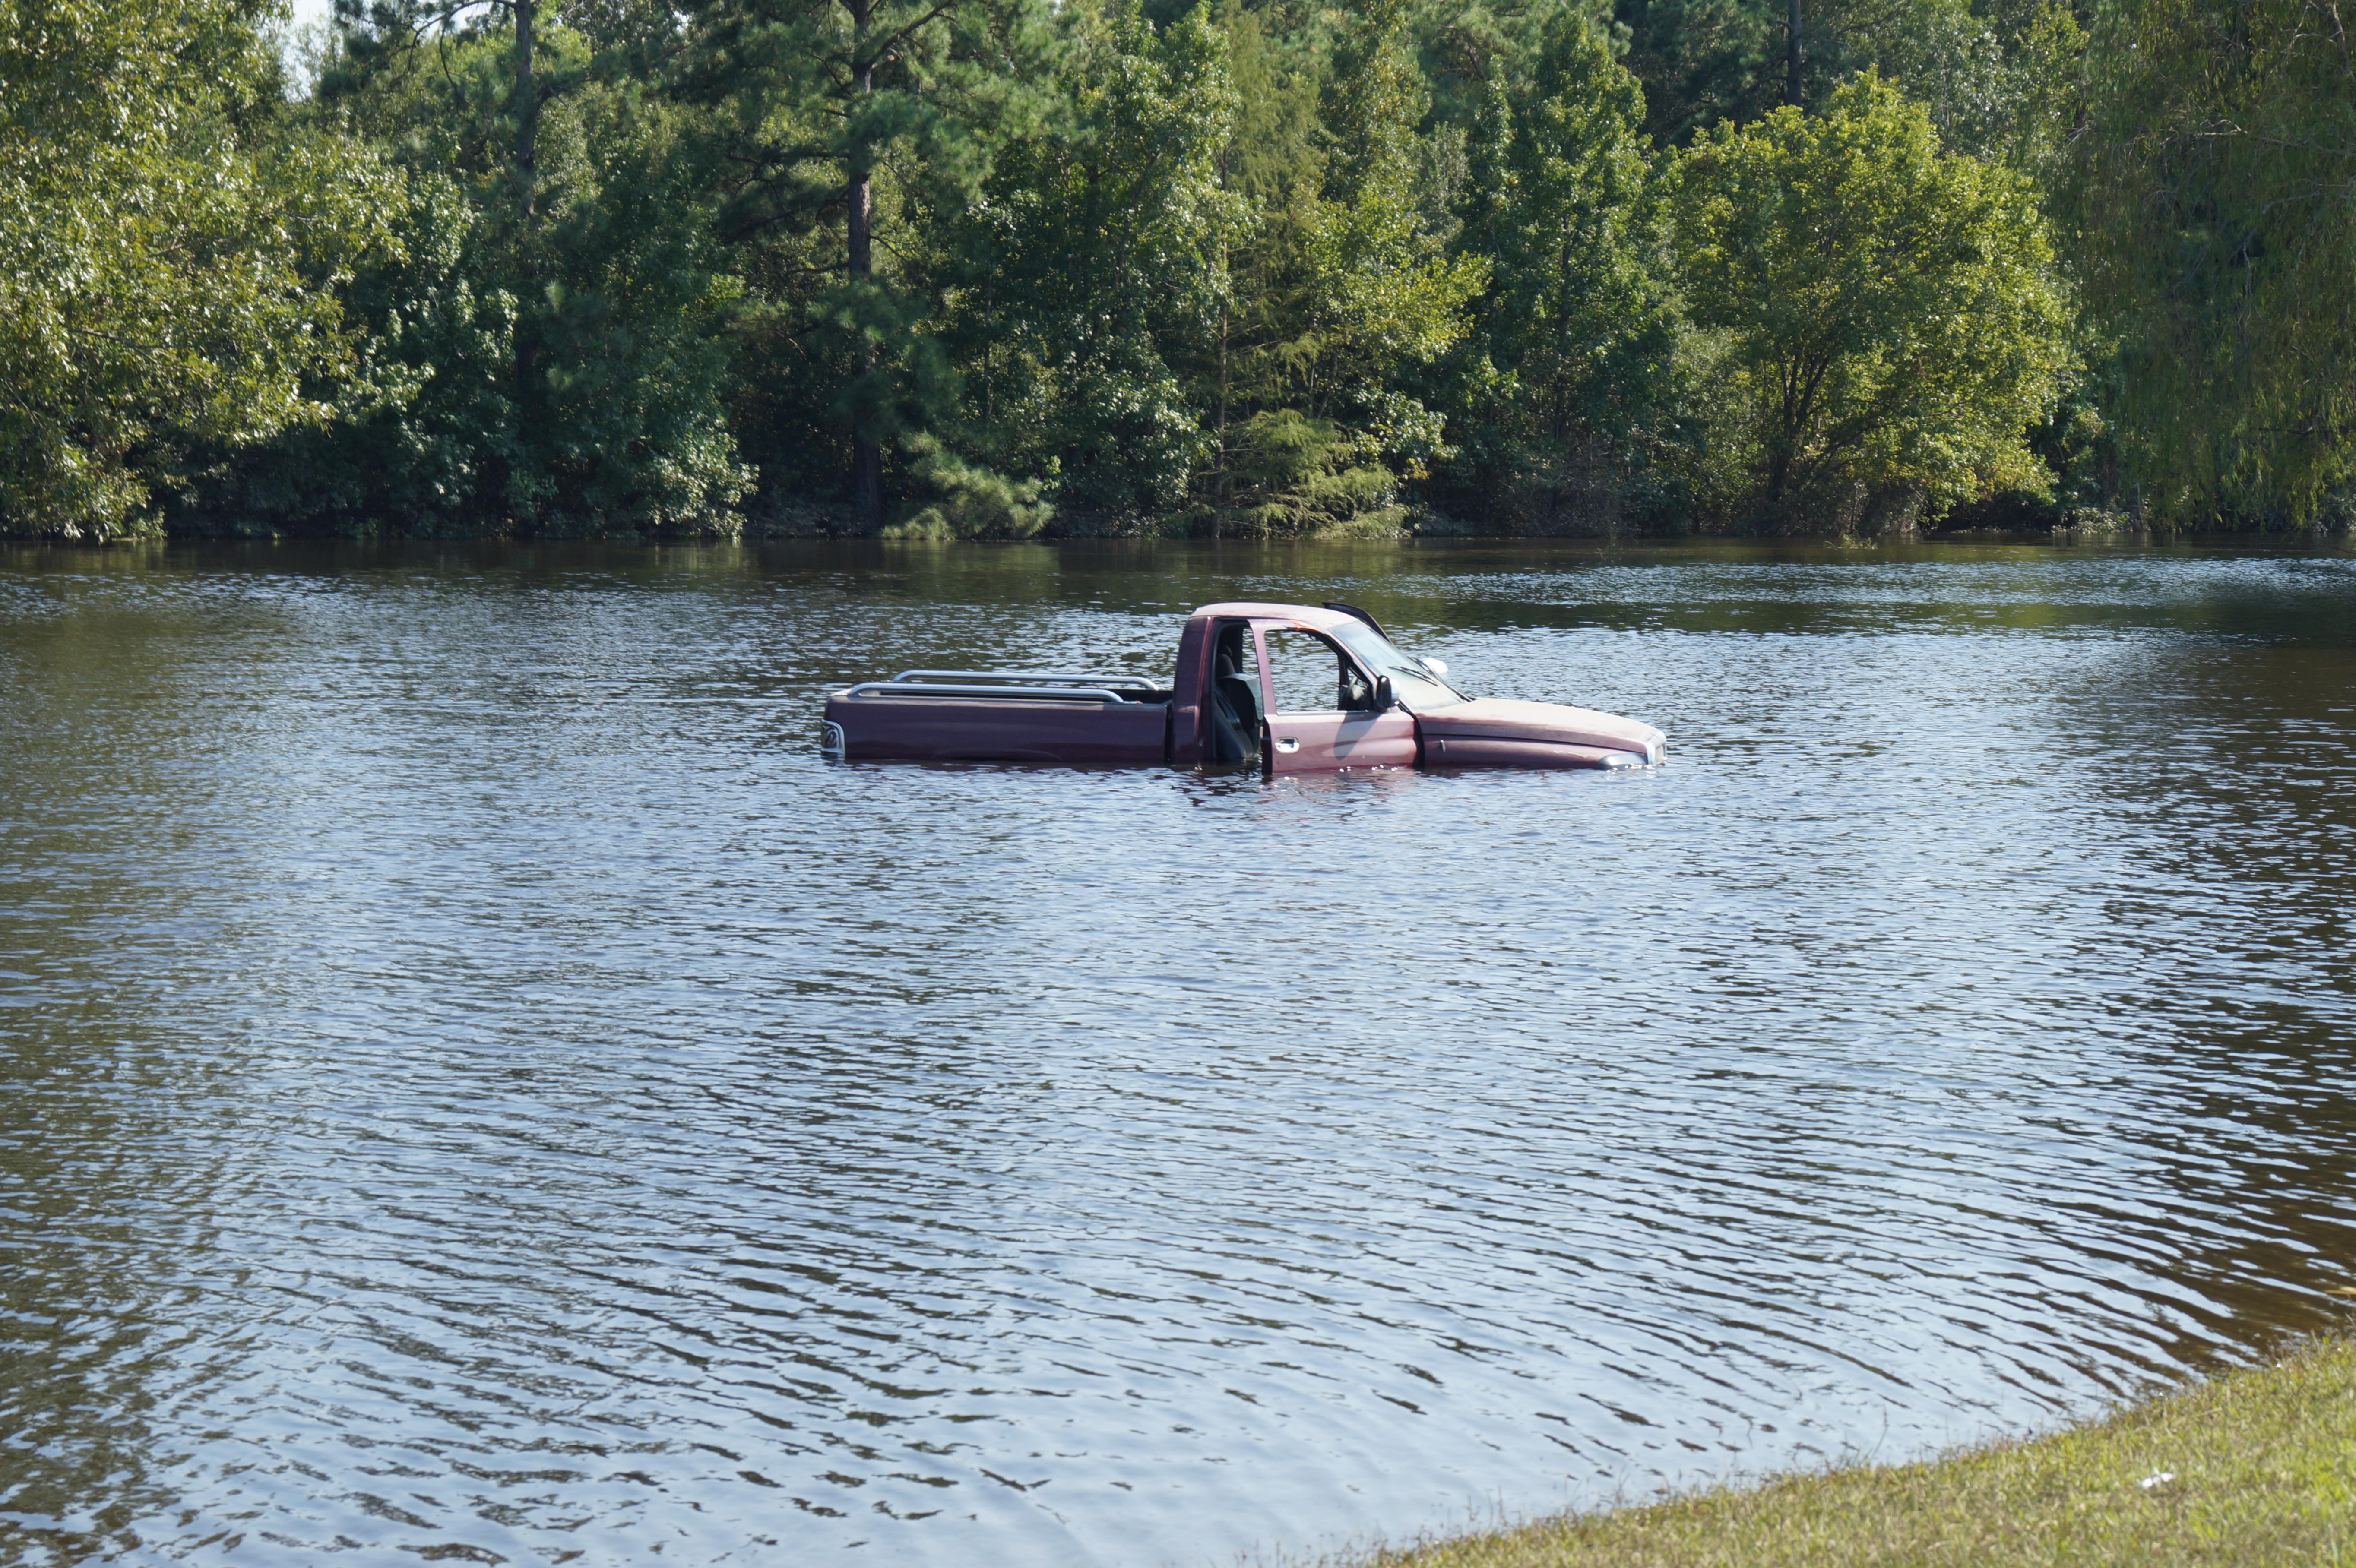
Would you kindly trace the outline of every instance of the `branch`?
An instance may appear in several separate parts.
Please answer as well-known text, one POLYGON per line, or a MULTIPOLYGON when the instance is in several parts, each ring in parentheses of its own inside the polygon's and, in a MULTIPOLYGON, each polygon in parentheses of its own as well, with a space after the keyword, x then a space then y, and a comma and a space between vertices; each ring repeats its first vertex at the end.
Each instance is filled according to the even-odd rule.
POLYGON ((869 64, 881 63, 891 57, 897 48, 916 31, 956 7, 960 0, 942 0, 931 12, 903 27, 885 40, 880 51, 871 57, 869 64))

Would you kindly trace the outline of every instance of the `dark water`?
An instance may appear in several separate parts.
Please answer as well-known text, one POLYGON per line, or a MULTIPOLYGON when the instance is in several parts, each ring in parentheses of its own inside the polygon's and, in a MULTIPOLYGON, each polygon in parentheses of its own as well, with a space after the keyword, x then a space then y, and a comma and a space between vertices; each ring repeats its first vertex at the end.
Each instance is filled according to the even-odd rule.
POLYGON ((1896 551, 1036 549, 899 551, 0 554, 0 1561, 1194 1564, 1857 1453, 1893 1457, 2062 1415, 2334 1319, 2355 1276, 2356 557, 1983 547, 1896 551), (1165 665, 1183 611, 1227 596, 1363 602, 1481 693, 1577 700, 1661 723, 1674 764, 1655 774, 1252 778, 822 763, 812 728, 823 684, 921 664, 1165 665))

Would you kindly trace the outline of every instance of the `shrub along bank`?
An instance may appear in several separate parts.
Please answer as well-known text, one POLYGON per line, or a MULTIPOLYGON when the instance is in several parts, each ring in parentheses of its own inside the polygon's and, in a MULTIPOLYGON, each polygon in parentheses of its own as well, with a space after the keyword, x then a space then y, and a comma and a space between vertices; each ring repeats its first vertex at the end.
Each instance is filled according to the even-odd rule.
POLYGON ((1515 1529, 1352 1558, 1352 1568, 1837 1568, 1846 1565, 1942 1564, 1984 1568, 2067 1563, 2253 1567, 2356 1563, 2356 1342, 2343 1338, 2313 1342, 2265 1368, 2238 1371, 2044 1437, 1995 1443, 1921 1464, 1851 1467, 1701 1493, 1646 1507, 1558 1518, 1515 1529))

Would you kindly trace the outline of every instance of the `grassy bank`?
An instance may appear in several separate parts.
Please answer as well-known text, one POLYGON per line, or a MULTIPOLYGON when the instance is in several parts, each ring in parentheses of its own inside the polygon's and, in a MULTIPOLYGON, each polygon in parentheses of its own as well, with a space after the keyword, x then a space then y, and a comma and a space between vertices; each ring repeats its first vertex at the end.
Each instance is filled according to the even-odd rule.
POLYGON ((2356 1564, 2356 1341, 2343 1338, 2312 1343, 2267 1368, 2231 1374, 2049 1436, 1996 1443, 1916 1465, 1861 1467, 1703 1493, 1645 1507, 1557 1518, 1517 1528, 1355 1557, 1355 1568, 1755 1568, 1764 1565, 1924 1564, 2356 1564))

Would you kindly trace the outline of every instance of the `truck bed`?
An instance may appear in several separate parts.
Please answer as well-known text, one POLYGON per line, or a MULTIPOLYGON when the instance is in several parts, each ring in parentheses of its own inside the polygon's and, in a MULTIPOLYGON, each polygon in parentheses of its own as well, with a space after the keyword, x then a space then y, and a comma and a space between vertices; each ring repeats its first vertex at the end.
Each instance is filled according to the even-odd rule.
POLYGON ((863 682, 831 695, 826 706, 825 751, 846 760, 995 761, 1086 766, 1129 766, 1163 763, 1169 757, 1172 690, 1129 677, 1078 673, 910 670, 886 681, 863 682))

